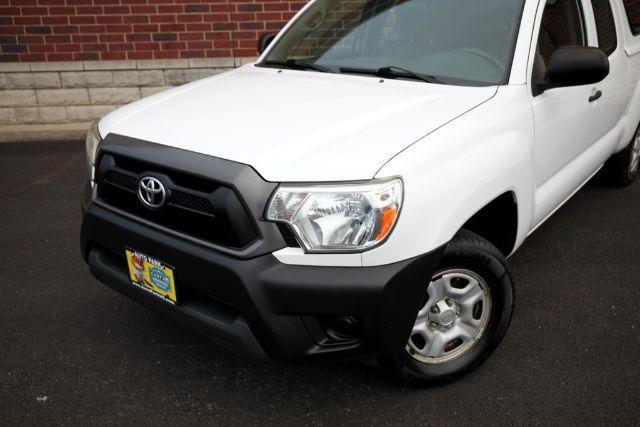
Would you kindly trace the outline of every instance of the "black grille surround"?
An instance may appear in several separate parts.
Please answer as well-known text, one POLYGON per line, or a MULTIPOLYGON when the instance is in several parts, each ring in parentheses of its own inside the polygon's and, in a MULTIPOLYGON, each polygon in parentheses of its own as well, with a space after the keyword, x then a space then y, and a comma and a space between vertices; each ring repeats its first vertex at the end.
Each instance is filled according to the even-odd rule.
POLYGON ((276 223, 264 222, 263 215, 264 209, 277 184, 265 181, 249 166, 201 154, 110 133, 101 145, 97 163, 93 202, 144 223, 228 254, 243 258, 261 255, 288 246, 276 223), (161 181, 165 188, 167 196, 164 204, 159 209, 152 209, 142 204, 138 197, 138 183, 144 176, 151 176, 161 181))

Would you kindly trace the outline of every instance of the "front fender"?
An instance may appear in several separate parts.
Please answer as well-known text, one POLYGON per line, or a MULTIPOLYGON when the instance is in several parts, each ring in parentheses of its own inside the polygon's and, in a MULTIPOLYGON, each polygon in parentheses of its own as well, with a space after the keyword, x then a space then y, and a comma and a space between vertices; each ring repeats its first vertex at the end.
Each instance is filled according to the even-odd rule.
POLYGON ((376 177, 403 176, 405 196, 401 213, 395 228, 388 241, 378 248, 364 253, 362 257, 364 266, 386 264, 413 257, 430 251, 447 243, 473 215, 496 198, 506 192, 514 193, 518 204, 518 229, 516 248, 523 242, 531 227, 534 208, 534 173, 533 169, 534 129, 533 118, 526 85, 502 86, 495 97, 419 141, 393 158, 377 173, 376 177))

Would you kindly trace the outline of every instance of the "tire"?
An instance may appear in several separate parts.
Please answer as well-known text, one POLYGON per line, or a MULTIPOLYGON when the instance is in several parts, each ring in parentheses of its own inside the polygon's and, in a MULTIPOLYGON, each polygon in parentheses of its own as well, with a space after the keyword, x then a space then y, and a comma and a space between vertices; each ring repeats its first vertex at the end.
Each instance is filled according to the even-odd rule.
POLYGON ((604 170, 604 176, 606 181, 614 186, 625 187, 636 181, 640 167, 640 128, 639 126, 632 140, 626 148, 620 152, 612 156, 605 165, 604 170))
POLYGON ((383 371, 407 383, 415 385, 426 385, 451 381, 476 368, 492 353, 502 340, 510 324, 514 303, 513 281, 504 256, 496 247, 481 237, 469 231, 461 230, 447 246, 437 271, 429 282, 425 304, 418 314, 415 325, 406 347, 398 350, 395 354, 380 355, 379 364, 383 371), (446 340, 464 330, 475 330, 477 335, 467 334, 465 340, 458 338, 450 342, 446 340), (455 297, 442 297, 450 291, 456 292, 455 297), (458 345, 444 352, 437 350, 450 348, 452 343, 458 345), (449 324, 452 313, 457 313, 455 319, 449 324), (433 309, 433 303, 437 300, 438 309, 433 309), (473 323, 475 329, 468 327, 467 323, 473 323), (474 301, 478 299, 471 307, 467 301, 474 301), (434 333, 442 335, 439 340, 434 333), (427 327, 420 326, 426 322, 427 327), (439 344, 447 342, 445 346, 439 344))

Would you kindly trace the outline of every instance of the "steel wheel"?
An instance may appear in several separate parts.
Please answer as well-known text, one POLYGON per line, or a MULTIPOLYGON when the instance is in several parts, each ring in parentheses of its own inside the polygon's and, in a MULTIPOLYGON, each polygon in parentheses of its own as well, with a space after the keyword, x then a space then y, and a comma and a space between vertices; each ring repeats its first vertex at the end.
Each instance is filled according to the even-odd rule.
POLYGON ((497 347, 505 335, 511 319, 514 303, 514 286, 505 257, 494 245, 475 233, 461 229, 443 250, 437 272, 431 277, 425 273, 426 301, 416 301, 411 313, 419 312, 413 323, 406 324, 408 341, 392 352, 381 354, 378 359, 381 369, 395 377, 412 384, 434 384, 452 380, 478 367, 497 347))
POLYGON ((406 348, 410 356, 420 362, 430 364, 440 364, 456 359, 472 348, 481 337, 486 328, 490 318, 492 301, 489 286, 480 276, 469 270, 454 269, 438 273, 431 281, 428 287, 428 299, 419 312, 406 348))

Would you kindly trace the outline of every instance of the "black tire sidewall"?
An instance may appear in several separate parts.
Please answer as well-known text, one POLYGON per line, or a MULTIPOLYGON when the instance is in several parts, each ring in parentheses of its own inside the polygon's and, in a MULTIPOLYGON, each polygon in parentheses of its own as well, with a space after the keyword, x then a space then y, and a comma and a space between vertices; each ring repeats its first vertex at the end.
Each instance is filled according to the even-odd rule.
POLYGON ((637 133, 640 131, 640 125, 634 134, 634 136, 627 147, 621 151, 613 155, 606 163, 604 173, 610 183, 619 186, 625 187, 633 183, 637 178, 639 171, 631 172, 630 168, 630 164, 632 160, 633 147, 637 133))
POLYGON ((439 364, 427 364, 412 358, 404 347, 385 362, 393 364, 395 372, 406 380, 414 380, 432 382, 440 382, 449 380, 459 376, 476 367, 488 357, 502 340, 510 323, 514 297, 512 280, 503 258, 496 249, 492 247, 486 242, 487 248, 452 242, 445 251, 436 276, 443 271, 455 269, 468 270, 480 276, 487 284, 491 293, 492 303, 490 320, 481 338, 468 350, 461 356, 451 361, 439 364))
POLYGON ((633 155, 633 148, 635 141, 636 140, 633 140, 627 149, 626 158, 627 178, 627 182, 630 184, 635 181, 636 178, 638 174, 639 169, 637 168, 633 173, 630 169, 631 164, 633 155))

